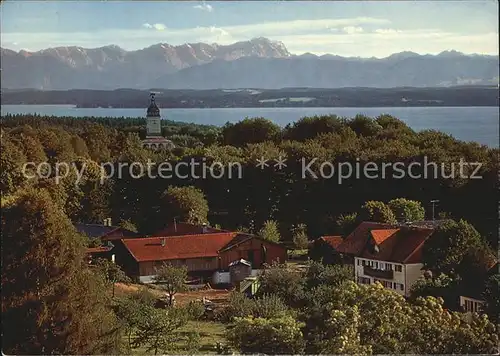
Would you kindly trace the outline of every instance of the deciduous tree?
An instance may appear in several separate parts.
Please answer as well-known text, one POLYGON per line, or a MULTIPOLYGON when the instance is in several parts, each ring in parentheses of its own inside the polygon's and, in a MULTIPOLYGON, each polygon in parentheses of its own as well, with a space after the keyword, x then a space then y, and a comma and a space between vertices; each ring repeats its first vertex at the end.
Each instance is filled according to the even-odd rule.
POLYGON ((170 186, 164 193, 164 199, 170 216, 189 223, 198 224, 207 223, 208 219, 207 217, 208 211, 208 204, 202 191, 197 188, 191 186, 181 187, 170 186))
POLYGON ((391 224, 396 223, 396 219, 391 209, 385 203, 378 201, 368 201, 363 205, 361 210, 360 217, 363 221, 368 221, 384 223, 391 224))
POLYGON ((156 271, 156 275, 154 278, 155 282, 161 284, 163 289, 168 293, 169 299, 169 304, 172 305, 173 303, 174 295, 178 292, 183 292, 186 288, 185 283, 187 279, 187 269, 185 266, 177 267, 167 263, 163 263, 165 264, 156 271))
POLYGON ((259 231, 258 235, 264 239, 273 242, 279 242, 281 238, 277 222, 273 220, 268 220, 266 221, 265 221, 263 226, 259 231))
POLYGON ((406 199, 404 198, 392 199, 394 200, 389 201, 388 206, 392 211, 396 219, 400 219, 403 221, 408 221, 412 222, 424 220, 425 216, 425 210, 422 206, 420 202, 406 199))
POLYGON ((268 354, 272 355, 283 354, 301 354, 304 348, 304 341, 302 335, 301 328, 302 324, 290 316, 279 318, 273 318, 269 319, 249 317, 243 318, 236 318, 233 326, 228 331, 226 337, 232 345, 234 347, 244 354, 268 354))
POLYGON ((449 220, 437 227, 429 239, 425 243, 423 249, 423 263, 426 268, 438 273, 442 272, 446 274, 455 271, 460 264, 464 257, 470 249, 478 247, 483 243, 481 236, 473 226, 464 220, 457 221, 449 220))

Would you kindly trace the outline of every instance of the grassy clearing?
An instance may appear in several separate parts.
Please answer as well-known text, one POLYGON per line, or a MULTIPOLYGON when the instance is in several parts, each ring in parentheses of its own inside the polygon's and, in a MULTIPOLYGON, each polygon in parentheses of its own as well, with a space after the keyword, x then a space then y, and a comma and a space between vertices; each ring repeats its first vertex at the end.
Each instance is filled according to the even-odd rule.
MULTIPOLYGON (((216 344, 219 342, 222 344, 226 344, 226 340, 224 336, 225 330, 226 328, 224 324, 216 322, 210 321, 190 321, 186 326, 181 329, 180 328, 180 332, 187 336, 190 332, 197 332, 200 336, 200 348, 198 352, 200 354, 217 354, 216 344)), ((182 343, 178 343, 180 353, 188 351, 187 346, 185 342, 180 342, 182 343)))
MULTIPOLYGON (((217 354, 216 344, 219 342, 224 345, 226 342, 224 335, 226 326, 222 323, 210 321, 189 321, 185 326, 179 329, 176 333, 179 337, 180 341, 179 341, 172 345, 171 349, 166 352, 159 352, 159 354, 166 354, 164 353, 173 354, 217 354), (199 349, 195 352, 189 350, 188 341, 188 335, 193 332, 198 333, 200 337, 199 342, 199 349)), ((141 347, 130 350, 132 355, 152 355, 154 352, 147 352, 145 347, 141 347)), ((124 335, 123 340, 126 345, 127 342, 127 337, 124 335)))

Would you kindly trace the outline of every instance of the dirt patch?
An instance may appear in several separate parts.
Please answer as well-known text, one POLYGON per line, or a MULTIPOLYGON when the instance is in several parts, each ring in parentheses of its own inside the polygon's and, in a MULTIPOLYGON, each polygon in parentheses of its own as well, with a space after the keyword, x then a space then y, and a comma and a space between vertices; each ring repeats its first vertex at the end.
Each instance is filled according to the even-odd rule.
MULTIPOLYGON (((230 290, 224 289, 212 289, 209 285, 203 289, 190 291, 181 293, 176 293, 175 298, 176 302, 182 305, 191 301, 206 299, 218 304, 225 304, 229 298, 230 290)), ((145 287, 158 298, 165 298, 165 292, 148 285, 130 284, 116 283, 115 290, 117 295, 121 295, 130 294, 136 292, 141 288, 145 287)))
POLYGON ((139 289, 137 285, 129 284, 129 285, 121 283, 116 283, 115 286, 116 290, 118 291, 118 290, 124 293, 132 293, 138 291, 138 289, 139 289))
POLYGON ((189 301, 200 300, 205 298, 213 302, 218 304, 227 302, 230 292, 229 290, 209 289, 201 290, 178 293, 175 296, 177 302, 181 304, 188 303, 189 301))

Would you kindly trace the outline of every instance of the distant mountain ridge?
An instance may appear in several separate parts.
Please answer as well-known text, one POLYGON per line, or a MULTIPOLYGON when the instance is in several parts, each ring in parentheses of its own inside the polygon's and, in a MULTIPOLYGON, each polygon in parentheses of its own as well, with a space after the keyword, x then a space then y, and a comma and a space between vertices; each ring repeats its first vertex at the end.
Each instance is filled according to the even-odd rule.
POLYGON ((31 88, 45 90, 89 89, 106 90, 121 88, 145 89, 155 87, 170 89, 257 88, 310 87, 332 88, 361 86, 382 88, 407 86, 422 87, 465 85, 490 85, 498 83, 498 56, 468 55, 454 51, 446 51, 436 55, 422 55, 412 52, 401 52, 382 59, 374 58, 343 57, 329 54, 319 56, 309 53, 293 56, 283 43, 262 37, 227 45, 196 43, 173 46, 163 42, 137 51, 127 51, 115 45, 89 49, 74 46, 51 48, 35 52, 1 49, 2 88, 15 89, 31 88))

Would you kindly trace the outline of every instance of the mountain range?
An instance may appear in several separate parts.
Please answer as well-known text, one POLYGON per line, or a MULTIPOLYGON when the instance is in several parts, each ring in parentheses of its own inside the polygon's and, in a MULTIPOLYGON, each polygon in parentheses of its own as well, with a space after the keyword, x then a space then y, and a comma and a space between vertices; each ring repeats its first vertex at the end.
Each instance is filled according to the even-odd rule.
POLYGON ((120 88, 146 89, 151 88, 178 89, 253 88, 274 89, 288 87, 314 87, 318 88, 369 87, 387 88, 396 87, 443 87, 459 85, 497 85, 499 76, 499 60, 498 56, 468 55, 454 51, 446 51, 436 55, 422 55, 412 52, 401 52, 382 59, 374 58, 344 57, 329 54, 320 56, 309 53, 293 56, 282 43, 261 37, 228 45, 197 43, 177 46, 161 43, 137 51, 127 51, 114 45, 91 49, 74 46, 51 48, 35 52, 17 51, 1 48, 2 89, 23 89, 58 90, 83 89, 110 90, 120 88))

